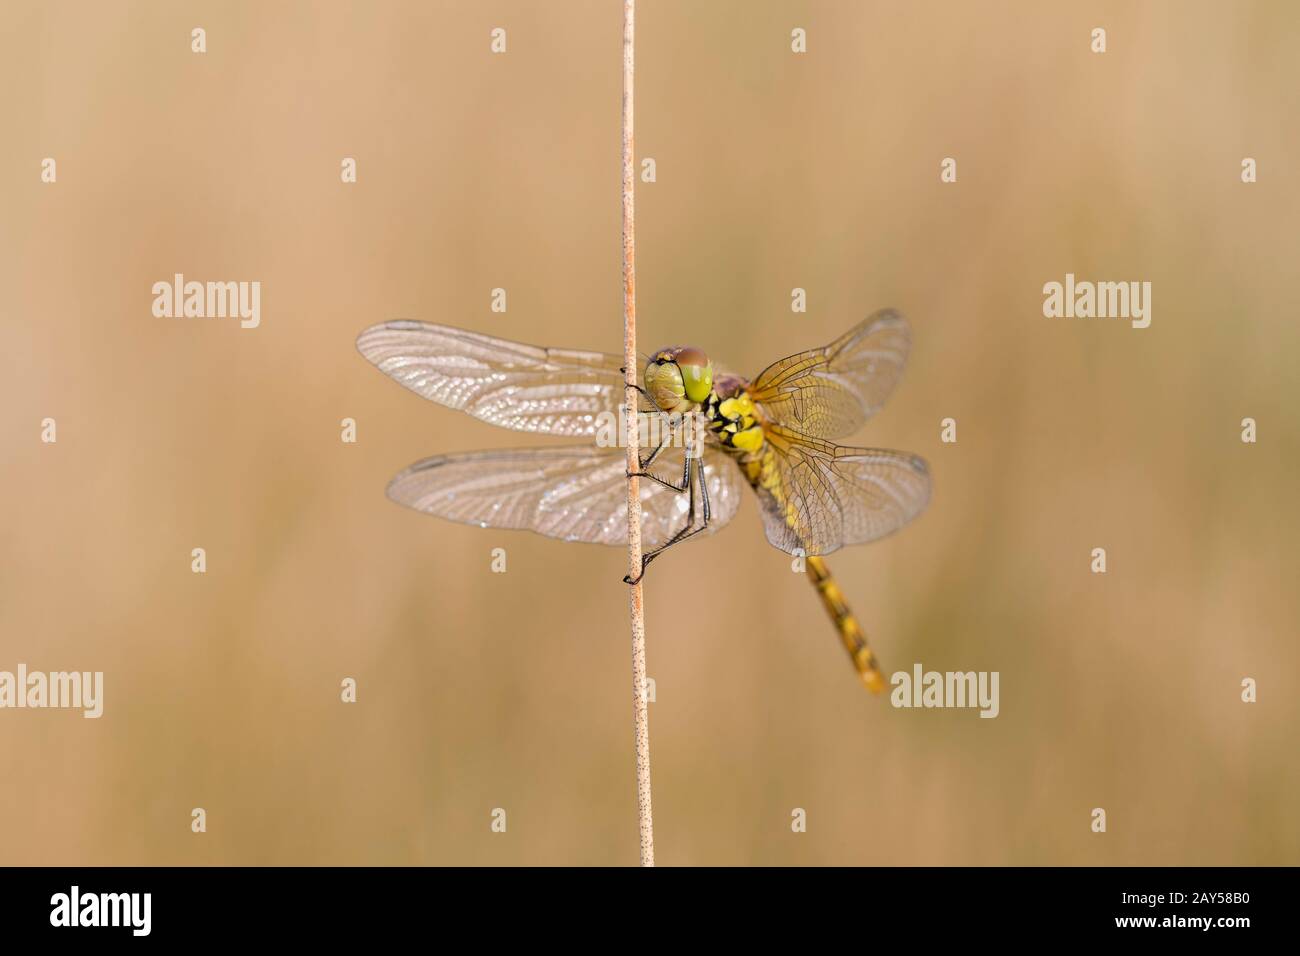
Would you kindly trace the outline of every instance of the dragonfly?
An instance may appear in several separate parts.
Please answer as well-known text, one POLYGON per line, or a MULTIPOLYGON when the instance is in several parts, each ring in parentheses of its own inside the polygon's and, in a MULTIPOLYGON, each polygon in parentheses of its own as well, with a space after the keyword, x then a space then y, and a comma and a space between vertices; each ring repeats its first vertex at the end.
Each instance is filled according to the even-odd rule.
POLYGON ((623 581, 636 584, 649 564, 670 548, 730 523, 748 486, 756 495, 768 543, 802 562, 863 684, 877 694, 886 687, 878 660, 823 557, 844 546, 870 542, 895 532, 925 510, 932 483, 926 460, 908 452, 838 445, 833 441, 853 433, 882 407, 900 380, 910 346, 910 328, 902 313, 887 308, 875 313, 828 345, 777 360, 751 380, 715 368, 705 351, 693 346, 667 347, 647 356, 640 383, 631 382, 622 356, 592 351, 536 347, 471 331, 410 320, 387 321, 365 329, 357 339, 358 352, 392 379, 425 398, 505 429, 579 440, 574 444, 435 455, 415 463, 395 476, 386 488, 389 499, 424 513, 486 528, 529 530, 556 539, 627 547, 627 449, 602 438, 635 400, 640 424, 666 423, 638 464, 643 546, 641 574, 623 581))

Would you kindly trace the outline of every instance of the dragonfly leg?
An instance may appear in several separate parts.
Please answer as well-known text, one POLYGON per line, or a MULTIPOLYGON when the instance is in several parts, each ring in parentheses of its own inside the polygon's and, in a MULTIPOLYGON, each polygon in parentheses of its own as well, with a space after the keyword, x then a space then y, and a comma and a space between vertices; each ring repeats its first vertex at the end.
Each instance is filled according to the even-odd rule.
MULTIPOLYGON (((628 477, 643 477, 648 478, 678 493, 686 493, 690 487, 691 464, 693 460, 688 453, 684 460, 684 467, 682 479, 680 484, 676 484, 651 472, 643 470, 628 473, 628 477)), ((650 456, 650 462, 658 455, 663 446, 662 445, 650 456)), ((694 498, 692 494, 691 504, 693 510, 694 504, 694 498)))
MULTIPOLYGON (((653 405, 654 404, 653 400, 643 386, 633 383, 625 383, 625 389, 632 389, 636 391, 649 402, 653 405)), ((626 369, 620 369, 620 371, 625 373, 626 369)))
MULTIPOLYGON (((643 477, 648 478, 678 493, 683 493, 689 491, 692 459, 688 446, 684 459, 684 466, 682 479, 680 484, 673 483, 647 470, 648 466, 657 458, 668 443, 676 434, 678 424, 670 422, 669 431, 660 441, 653 452, 644 460, 640 462, 639 471, 626 473, 628 477, 643 477)), ((694 500, 692 496, 690 507, 694 508, 694 500)))
POLYGON ((675 430, 670 426, 668 433, 662 436, 654 450, 644 459, 638 459, 639 463, 638 471, 634 473, 628 473, 629 478, 633 474, 655 478, 658 480, 656 476, 646 474, 646 469, 656 460, 672 438, 675 430))
MULTIPOLYGON (((685 493, 690 487, 690 446, 686 447, 685 463, 681 471, 681 484, 677 485, 657 475, 653 472, 646 470, 667 446, 669 440, 676 436, 679 425, 669 423, 668 434, 659 440, 659 443, 646 459, 641 461, 641 467, 636 471, 623 472, 629 477, 646 477, 652 481, 656 481, 665 488, 670 488, 678 494, 685 493)), ((695 507, 695 499, 691 498, 689 506, 695 507)))
POLYGON ((633 584, 639 583, 644 576, 648 564, 669 548, 707 529, 711 518, 703 460, 696 459, 696 474, 700 491, 702 518, 702 524, 695 528, 695 499, 694 488, 695 482, 691 480, 691 459, 687 458, 685 485, 691 494, 687 524, 661 546, 643 555, 640 574, 634 579, 626 574, 623 579, 624 583, 633 584))
MULTIPOLYGON (((657 457, 675 432, 675 427, 670 424, 668 435, 662 438, 653 452, 646 458, 639 461, 638 476, 655 477, 642 474, 657 457)), ((653 400, 643 386, 625 381, 625 388, 634 390, 645 399, 652 407, 657 408, 653 400)), ((626 375, 627 367, 622 367, 619 372, 626 375)), ((661 417, 665 417, 661 410, 660 411, 661 417)))
MULTIPOLYGON (((658 407, 644 387, 638 384, 629 382, 625 382, 625 389, 630 389, 634 390, 648 402, 654 408, 658 407)), ((621 373, 626 374, 627 368, 620 368, 621 373)))
POLYGON ((702 506, 703 527, 707 527, 711 518, 711 512, 705 475, 703 459, 697 459, 697 474, 702 506))

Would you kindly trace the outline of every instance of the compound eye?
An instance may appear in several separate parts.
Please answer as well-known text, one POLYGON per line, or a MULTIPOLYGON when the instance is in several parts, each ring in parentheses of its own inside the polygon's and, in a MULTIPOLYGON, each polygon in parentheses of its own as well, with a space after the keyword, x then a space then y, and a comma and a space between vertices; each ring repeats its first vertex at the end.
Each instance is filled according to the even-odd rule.
POLYGON ((675 357, 676 363, 680 370, 687 399, 694 403, 704 403, 712 389, 712 365, 706 354, 698 348, 687 347, 677 350, 675 357))
POLYGON ((646 391, 653 403, 662 410, 674 412, 680 403, 685 392, 681 371, 669 355, 659 354, 646 366, 643 377, 646 391))

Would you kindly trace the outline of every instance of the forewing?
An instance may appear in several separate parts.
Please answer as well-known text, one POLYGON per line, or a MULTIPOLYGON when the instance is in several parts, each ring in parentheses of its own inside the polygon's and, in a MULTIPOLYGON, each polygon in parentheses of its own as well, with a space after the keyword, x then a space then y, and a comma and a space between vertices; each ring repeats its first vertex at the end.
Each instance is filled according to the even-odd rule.
MULTIPOLYGON (((541 348, 455 328, 400 319, 372 326, 358 336, 357 346, 362 355, 403 386, 431 400, 503 428, 572 437, 596 435, 598 429, 616 421, 620 405, 625 404, 625 380, 622 357, 598 352, 541 348)), ((639 398, 640 408, 650 410, 650 404, 639 398)))
POLYGON ((832 439, 853 433, 884 404, 901 377, 910 345, 910 329, 904 316, 891 309, 879 311, 829 345, 784 358, 763 371, 754 382, 750 394, 760 404, 767 419, 811 437, 832 439))
POLYGON ((828 554, 845 545, 865 543, 893 533, 919 514, 928 502, 931 488, 928 466, 922 458, 908 453, 878 449, 848 447, 805 437, 778 426, 768 428, 765 453, 770 455, 769 480, 759 487, 766 536, 771 544, 789 554, 800 548, 808 555, 828 554))
MULTIPOLYGON (((447 519, 483 527, 529 530, 558 539, 621 546, 627 545, 627 489, 625 449, 584 445, 439 455, 416 463, 392 479, 386 492, 393 501, 447 519)), ((689 498, 644 477, 640 482, 643 550, 660 546, 687 524, 689 498)), ((709 532, 724 526, 735 514, 744 487, 738 468, 725 454, 709 447, 704 456, 712 512, 709 532)), ((683 467, 683 449, 669 447, 657 459, 652 470, 670 480, 679 481, 683 467)), ((696 523, 701 519, 697 502, 696 523)))

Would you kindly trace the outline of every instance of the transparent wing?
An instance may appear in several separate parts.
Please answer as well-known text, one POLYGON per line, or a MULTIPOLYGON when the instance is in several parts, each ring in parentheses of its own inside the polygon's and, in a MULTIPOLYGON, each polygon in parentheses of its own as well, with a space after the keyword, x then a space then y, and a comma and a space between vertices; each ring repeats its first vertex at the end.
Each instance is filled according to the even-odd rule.
MULTIPOLYGON (((372 326, 359 335, 356 346, 363 356, 402 385, 424 397, 503 428, 572 437, 595 435, 604 412, 616 415, 626 393, 622 357, 598 352, 540 348, 455 328, 399 319, 372 326)), ((640 408, 647 412, 653 407, 641 397, 640 408)))
POLYGON ((800 547, 809 555, 828 554, 844 545, 866 543, 896 531, 921 512, 929 501, 931 484, 927 463, 919 457, 905 452, 841 446, 797 434, 778 425, 767 429, 759 488, 766 536, 772 545, 790 554, 800 547))
MULTIPOLYGON (((563 540, 627 546, 627 489, 625 450, 617 447, 567 446, 440 455, 420 461, 393 478, 386 492, 393 501, 439 517, 483 527, 528 530, 563 540)), ((690 499, 650 480, 641 479, 643 549, 659 547, 686 524, 690 499)), ((718 449, 706 448, 704 461, 711 508, 710 532, 727 524, 735 514, 745 484, 737 465, 718 449)), ((669 480, 680 480, 685 455, 681 447, 665 449, 651 470, 669 480)))
POLYGON ((790 356, 765 369, 754 381, 750 396, 761 405, 767 420, 790 427, 813 438, 837 438, 854 432, 884 404, 901 377, 910 345, 910 331, 906 319, 898 312, 888 309, 879 311, 829 345, 790 356))

